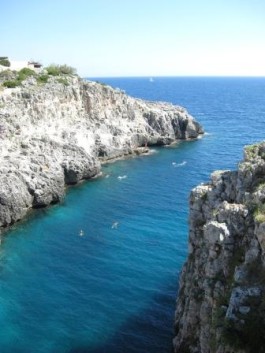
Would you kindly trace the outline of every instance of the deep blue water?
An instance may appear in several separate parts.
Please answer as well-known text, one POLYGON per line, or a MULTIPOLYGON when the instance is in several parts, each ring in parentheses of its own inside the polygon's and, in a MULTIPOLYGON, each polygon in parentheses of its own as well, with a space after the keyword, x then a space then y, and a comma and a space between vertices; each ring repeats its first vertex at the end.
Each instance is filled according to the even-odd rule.
POLYGON ((104 82, 126 90, 128 94, 146 99, 167 101, 184 106, 204 125, 207 135, 198 141, 180 143, 173 148, 159 148, 150 156, 121 161, 105 166, 103 177, 70 189, 63 204, 35 212, 28 220, 17 225, 3 240, 0 251, 0 353, 170 353, 173 334, 173 321, 179 272, 187 254, 188 218, 188 197, 190 189, 199 183, 207 181, 211 172, 216 169, 234 169, 241 158, 243 146, 264 139, 265 111, 265 78, 155 78, 151 83, 148 78, 120 79, 98 79, 104 82), (112 228, 113 222, 118 222, 117 228, 112 228), (85 235, 79 236, 81 228, 85 235), (117 177, 127 175, 122 180, 117 177))

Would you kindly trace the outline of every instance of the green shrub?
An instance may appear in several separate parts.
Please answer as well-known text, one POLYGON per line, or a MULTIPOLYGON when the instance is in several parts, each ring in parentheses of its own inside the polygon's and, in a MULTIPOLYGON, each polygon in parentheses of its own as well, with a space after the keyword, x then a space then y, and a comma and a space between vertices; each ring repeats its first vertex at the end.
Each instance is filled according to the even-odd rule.
POLYGON ((254 212, 254 218, 256 222, 261 223, 265 222, 265 204, 261 204, 257 206, 254 212))
POLYGON ((56 76, 61 74, 60 73, 59 67, 60 66, 56 65, 53 64, 45 68, 47 71, 48 75, 56 76))
POLYGON ((257 190, 261 190, 265 189, 265 181, 264 183, 263 181, 259 183, 257 187, 257 190))
POLYGON ((61 74, 72 75, 76 74, 76 69, 70 66, 63 64, 65 65, 60 65, 59 67, 61 74))
POLYGON ((3 78, 7 80, 5 81, 4 81, 2 85, 5 87, 10 88, 14 88, 20 85, 22 81, 23 81, 29 77, 32 76, 36 76, 36 72, 28 68, 23 68, 17 73, 11 72, 13 71, 7 70, 3 71, 0 75, 0 78, 3 78))
POLYGON ((17 80, 12 80, 14 81, 9 80, 4 82, 3 81, 3 86, 9 88, 14 88, 20 85, 20 82, 17 80))
POLYGON ((76 69, 73 68, 69 66, 65 65, 58 65, 52 64, 44 69, 48 70, 47 71, 49 76, 50 75, 54 76, 65 75, 73 75, 76 73, 76 69))
POLYGON ((10 62, 7 57, 0 57, 0 65, 7 67, 10 67, 11 63, 10 65, 10 62))
POLYGON ((10 80, 11 79, 15 76, 13 72, 9 69, 5 70, 4 70, 0 72, 0 79, 10 80))
POLYGON ((47 83, 47 82, 49 78, 49 76, 47 75, 41 75, 37 77, 37 81, 40 85, 41 84, 47 83))
POLYGON ((22 81, 31 76, 36 76, 36 74, 34 70, 28 68, 25 68, 21 69, 18 73, 18 80, 21 81, 22 81))
POLYGON ((57 82, 63 84, 64 86, 68 86, 69 84, 66 78, 61 77, 57 79, 57 82))
POLYGON ((245 146, 245 148, 244 148, 247 158, 250 159, 254 158, 258 153, 257 154, 258 150, 259 144, 253 144, 251 145, 245 146))

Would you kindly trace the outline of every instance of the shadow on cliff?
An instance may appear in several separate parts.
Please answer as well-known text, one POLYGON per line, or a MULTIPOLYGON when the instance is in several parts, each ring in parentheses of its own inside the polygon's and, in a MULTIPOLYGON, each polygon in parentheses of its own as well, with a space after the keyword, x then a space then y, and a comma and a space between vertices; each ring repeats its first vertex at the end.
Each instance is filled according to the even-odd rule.
POLYGON ((172 342, 174 334, 174 318, 175 302, 177 290, 177 283, 178 279, 174 279, 172 285, 164 286, 159 291, 159 293, 151 298, 147 308, 141 310, 131 317, 123 324, 117 327, 116 333, 108 340, 104 342, 95 349, 85 345, 81 345, 73 348, 67 353, 150 353, 173 353, 172 342))

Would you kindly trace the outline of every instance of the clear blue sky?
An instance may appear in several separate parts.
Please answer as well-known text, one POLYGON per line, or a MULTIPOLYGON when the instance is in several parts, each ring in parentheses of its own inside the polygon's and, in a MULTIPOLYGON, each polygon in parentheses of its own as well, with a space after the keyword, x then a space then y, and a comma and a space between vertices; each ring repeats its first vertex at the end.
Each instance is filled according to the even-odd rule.
POLYGON ((32 59, 39 60, 45 65, 52 63, 66 63, 77 68, 79 74, 87 77, 112 76, 167 76, 206 75, 265 76, 265 0, 0 0, 0 56, 8 56, 14 60, 23 60, 32 59))

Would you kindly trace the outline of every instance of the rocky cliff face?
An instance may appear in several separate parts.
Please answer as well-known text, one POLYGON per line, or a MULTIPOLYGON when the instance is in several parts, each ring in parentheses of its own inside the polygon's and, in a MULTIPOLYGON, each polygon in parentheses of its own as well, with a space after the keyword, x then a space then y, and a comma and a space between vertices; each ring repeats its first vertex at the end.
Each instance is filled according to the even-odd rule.
POLYGON ((21 219, 31 207, 41 207, 60 201, 64 194, 65 185, 76 183, 82 179, 91 178, 99 174, 101 162, 136 153, 141 153, 147 150, 147 146, 168 144, 179 139, 190 139, 198 137, 203 131, 199 124, 189 115, 185 109, 165 103, 154 103, 128 97, 124 92, 93 82, 86 82, 75 76, 66 76, 62 78, 50 77, 48 83, 40 85, 34 76, 22 82, 22 87, 0 90, 0 227, 5 227, 21 219))
POLYGON ((188 352, 197 353, 247 353, 265 352, 265 142, 245 148, 244 162, 240 163, 237 171, 217 171, 212 174, 210 182, 199 186, 191 191, 190 202, 190 217, 189 256, 182 272, 175 320, 176 336, 174 340, 174 352, 184 353, 188 352))

